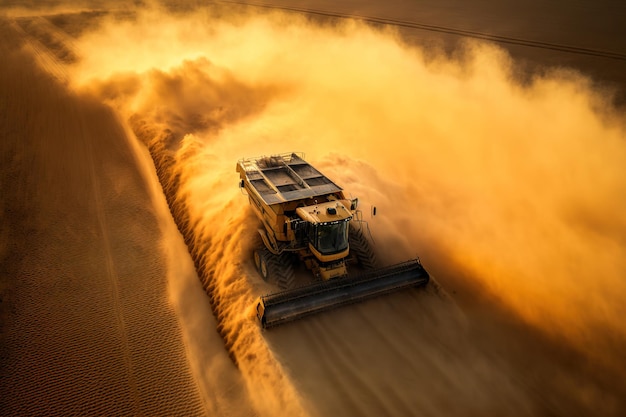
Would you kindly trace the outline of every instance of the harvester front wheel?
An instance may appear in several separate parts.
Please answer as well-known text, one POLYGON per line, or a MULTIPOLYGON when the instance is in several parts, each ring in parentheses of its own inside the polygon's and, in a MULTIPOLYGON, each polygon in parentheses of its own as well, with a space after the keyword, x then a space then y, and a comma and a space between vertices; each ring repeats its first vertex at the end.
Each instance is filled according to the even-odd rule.
POLYGON ((367 270, 372 270, 377 268, 377 259, 369 241, 364 234, 362 229, 354 226, 350 224, 349 237, 349 246, 351 254, 356 258, 358 264, 363 268, 367 270))
POLYGON ((287 252, 283 252, 280 256, 273 255, 272 262, 273 260, 273 275, 276 284, 282 289, 288 289, 294 287, 295 272, 293 265, 293 258, 291 254, 287 252))
POLYGON ((264 281, 277 285, 282 289, 287 289, 293 287, 295 272, 293 266, 293 259, 289 253, 284 253, 280 255, 274 255, 266 249, 256 249, 253 255, 256 268, 264 281))

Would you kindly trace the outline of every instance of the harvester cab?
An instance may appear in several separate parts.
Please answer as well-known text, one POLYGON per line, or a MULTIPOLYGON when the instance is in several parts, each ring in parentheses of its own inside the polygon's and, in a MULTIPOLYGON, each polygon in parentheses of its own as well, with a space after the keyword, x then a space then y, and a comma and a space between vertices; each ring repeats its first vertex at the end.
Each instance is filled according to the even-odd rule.
POLYGON ((316 275, 325 280, 348 275, 344 260, 349 254, 349 225, 354 215, 340 202, 331 201, 326 203, 305 207, 296 208, 296 215, 306 223, 308 249, 317 261, 317 266, 309 265, 316 275))
POLYGON ((347 199, 340 187, 304 160, 304 155, 296 153, 288 153, 264 157, 241 159, 237 164, 237 171, 240 175, 240 185, 247 193, 251 206, 262 226, 257 230, 264 245, 255 249, 253 256, 256 268, 263 279, 278 286, 283 291, 261 297, 257 305, 257 315, 263 327, 270 327, 310 314, 396 290, 426 284, 430 278, 419 261, 415 260, 377 270, 373 251, 363 232, 362 221, 358 215, 358 199, 347 199), (313 273, 313 282, 296 288, 293 263, 296 258, 313 273), (356 275, 347 269, 349 260, 360 266, 361 274, 356 275))

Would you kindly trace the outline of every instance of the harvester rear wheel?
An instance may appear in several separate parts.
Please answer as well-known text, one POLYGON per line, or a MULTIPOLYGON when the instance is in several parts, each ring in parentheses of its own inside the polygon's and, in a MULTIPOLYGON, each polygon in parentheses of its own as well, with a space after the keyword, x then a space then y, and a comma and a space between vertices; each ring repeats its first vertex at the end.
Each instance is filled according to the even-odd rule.
POLYGON ((268 257, 271 256, 271 253, 265 249, 258 249, 254 251, 253 256, 256 268, 259 273, 265 282, 269 282, 271 274, 270 273, 270 269, 268 265, 268 257))
POLYGON ((363 233, 362 229, 351 225, 349 233, 349 243, 350 253, 355 256, 359 265, 367 270, 376 269, 377 265, 377 260, 369 241, 363 233))
POLYGON ((261 257, 262 257, 261 253, 261 249, 256 249, 258 250, 254 250, 253 256, 256 269, 260 272, 261 264, 261 257))

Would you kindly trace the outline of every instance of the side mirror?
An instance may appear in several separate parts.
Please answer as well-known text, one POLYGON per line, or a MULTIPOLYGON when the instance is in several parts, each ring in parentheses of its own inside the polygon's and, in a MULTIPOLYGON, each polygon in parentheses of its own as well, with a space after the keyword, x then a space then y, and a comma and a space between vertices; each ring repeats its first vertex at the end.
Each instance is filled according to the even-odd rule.
POLYGON ((244 181, 242 178, 239 183, 239 188, 244 188, 244 181))
POLYGON ((377 208, 374 206, 372 206, 372 212, 371 210, 372 216, 376 216, 377 208))
POLYGON ((356 199, 352 199, 351 202, 350 210, 353 211, 357 209, 358 205, 358 198, 354 198, 356 199))

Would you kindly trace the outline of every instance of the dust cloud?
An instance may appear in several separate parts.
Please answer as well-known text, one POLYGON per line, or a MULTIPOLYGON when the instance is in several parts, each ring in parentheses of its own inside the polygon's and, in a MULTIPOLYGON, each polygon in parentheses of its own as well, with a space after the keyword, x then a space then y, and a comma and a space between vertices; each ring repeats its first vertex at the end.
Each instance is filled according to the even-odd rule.
MULTIPOLYGON (((592 90, 590 80, 572 70, 555 69, 521 82, 515 65, 504 51, 492 45, 469 42, 452 58, 406 45, 394 31, 375 29, 356 22, 316 23, 298 15, 217 8, 175 15, 153 8, 126 19, 111 19, 76 40, 81 59, 71 69, 76 90, 88 91, 111 103, 148 142, 155 141, 172 156, 179 186, 175 196, 189 214, 195 240, 204 244, 204 262, 214 282, 211 290, 227 343, 245 377, 257 409, 274 411, 288 407, 292 415, 317 409, 298 394, 303 379, 285 368, 286 349, 268 349, 250 311, 255 297, 268 289, 255 275, 248 260, 256 223, 238 189, 234 166, 238 158, 302 150, 310 161, 361 201, 381 258, 389 263, 419 255, 426 266, 469 312, 484 299, 493 304, 492 314, 509 314, 558 346, 577 352, 594 374, 624 375, 626 331, 620 319, 626 314, 626 255, 626 131, 623 116, 609 106, 611 100, 592 90), (368 212, 376 204, 379 215, 370 219, 368 212)), ((621 405, 607 401, 604 412, 618 414, 621 405)), ((308 334, 310 338, 323 326, 312 320, 308 334)), ((592 409, 596 394, 587 392, 586 406, 592 409)), ((498 375, 482 386, 500 384, 498 375)), ((495 409, 515 414, 529 411, 495 409)), ((424 414, 438 415, 435 406, 424 414)), ((513 403, 524 403, 524 394, 513 403)), ((411 297, 402 303, 418 303, 411 297)), ((279 336, 271 335, 272 347, 279 336)))

